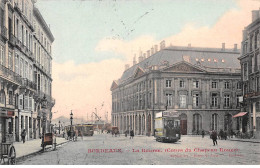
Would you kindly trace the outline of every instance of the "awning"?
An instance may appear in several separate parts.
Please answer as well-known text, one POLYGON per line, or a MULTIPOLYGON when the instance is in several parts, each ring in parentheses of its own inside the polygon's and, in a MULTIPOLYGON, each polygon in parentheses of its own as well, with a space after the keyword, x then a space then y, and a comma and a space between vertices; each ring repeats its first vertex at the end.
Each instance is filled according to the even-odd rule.
POLYGON ((247 112, 239 112, 239 113, 233 116, 233 118, 240 117, 241 117, 247 114, 247 112))

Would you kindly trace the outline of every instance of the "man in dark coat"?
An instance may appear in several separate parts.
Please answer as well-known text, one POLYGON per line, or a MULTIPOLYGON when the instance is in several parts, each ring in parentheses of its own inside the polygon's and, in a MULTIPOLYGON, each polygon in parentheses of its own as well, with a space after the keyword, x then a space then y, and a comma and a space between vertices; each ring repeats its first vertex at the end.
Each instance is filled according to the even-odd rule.
POLYGON ((205 132, 206 131, 202 130, 202 138, 204 138, 205 132))
POLYGON ((130 140, 132 138, 133 140, 134 135, 134 131, 132 129, 130 132, 130 140))
POLYGON ((214 129, 212 133, 212 134, 211 138, 212 137, 214 147, 216 144, 217 146, 217 133, 214 129))
POLYGON ((24 129, 21 134, 22 139, 23 143, 25 143, 25 139, 26 133, 25 129, 24 129))

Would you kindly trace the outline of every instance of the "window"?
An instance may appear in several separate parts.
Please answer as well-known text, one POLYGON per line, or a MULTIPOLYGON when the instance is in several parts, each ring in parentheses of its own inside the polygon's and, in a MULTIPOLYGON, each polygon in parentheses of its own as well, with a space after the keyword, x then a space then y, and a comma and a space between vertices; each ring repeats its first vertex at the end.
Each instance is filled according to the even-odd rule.
POLYGON ((172 94, 166 94, 166 105, 168 106, 172 106, 172 94))
POLYGON ((23 109, 23 95, 20 95, 19 98, 19 109, 23 109))
POLYGON ((15 71, 18 75, 19 73, 19 56, 17 54, 15 57, 15 71))
POLYGON ((229 107, 230 105, 230 95, 224 95, 224 107, 229 107))
POLYGON ((181 108, 185 108, 186 106, 186 95, 180 95, 180 106, 181 108))
POLYGON ((224 84, 224 88, 227 89, 231 88, 230 87, 230 82, 225 82, 224 84))
POLYGON ((193 81, 193 88, 199 88, 199 81, 193 81))
POLYGON ((194 96, 193 94, 193 105, 194 107, 198 107, 199 105, 199 94, 195 94, 194 96))
POLYGON ((25 78, 29 79, 28 78, 28 63, 29 62, 25 61, 25 68, 24 70, 25 78))
POLYGON ((239 97, 241 97, 241 95, 237 95, 236 99, 237 105, 237 107, 240 107, 239 97))
POLYGON ((12 105, 13 105, 13 92, 11 91, 10 90, 8 95, 9 97, 9 104, 12 105))
POLYGON ((213 114, 212 117, 212 128, 210 129, 214 130, 218 130, 218 114, 213 114))
POLYGON ((28 110, 28 96, 24 96, 24 109, 28 110))
POLYGON ((8 56, 8 68, 11 70, 13 70, 13 61, 12 52, 9 51, 8 56))
POLYGON ((180 82, 180 87, 183 88, 185 87, 185 83, 182 79, 180 82))
POLYGON ((213 81, 211 87, 216 89, 217 87, 217 82, 213 81))
POLYGON ((212 107, 217 107, 218 105, 218 100, 217 95, 218 94, 214 93, 212 95, 212 102, 211 103, 212 107))
POLYGON ((248 63, 244 63, 243 66, 243 81, 249 80, 248 79, 248 63))
POLYGON ((20 74, 23 78, 24 76, 24 68, 23 59, 21 57, 20 66, 20 74))
POLYGON ((33 110, 32 107, 32 97, 29 97, 29 110, 33 110))
POLYGON ((202 116, 199 114, 194 114, 193 117, 193 132, 198 133, 202 128, 202 116))
POLYGON ((237 82, 237 89, 241 89, 242 87, 242 86, 241 82, 237 82))
POLYGON ((5 67, 5 60, 4 47, 2 46, 0 46, 0 51, 1 49, 0 54, 0 61, 1 65, 4 65, 5 67))
POLYGON ((0 93, 0 102, 1 104, 5 104, 5 92, 2 90, 0 93))
POLYGON ((171 80, 166 80, 166 88, 170 88, 171 86, 171 80))

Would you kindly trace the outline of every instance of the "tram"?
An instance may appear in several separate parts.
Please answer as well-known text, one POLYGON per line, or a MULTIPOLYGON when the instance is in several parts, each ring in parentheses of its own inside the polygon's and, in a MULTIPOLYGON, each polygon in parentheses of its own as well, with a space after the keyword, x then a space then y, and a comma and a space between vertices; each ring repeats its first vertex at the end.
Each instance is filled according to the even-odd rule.
POLYGON ((180 124, 180 119, 179 115, 177 111, 162 111, 155 114, 155 133, 156 141, 161 142, 176 142, 181 139, 180 124))

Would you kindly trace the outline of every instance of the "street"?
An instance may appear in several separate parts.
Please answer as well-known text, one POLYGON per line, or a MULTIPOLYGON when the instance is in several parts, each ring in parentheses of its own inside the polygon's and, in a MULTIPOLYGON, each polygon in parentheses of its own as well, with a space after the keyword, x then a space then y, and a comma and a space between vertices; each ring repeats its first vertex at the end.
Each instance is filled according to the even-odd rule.
POLYGON ((242 142, 225 140, 218 140, 218 146, 213 146, 212 141, 208 136, 202 138, 199 136, 182 136, 181 141, 174 143, 164 143, 156 142, 154 137, 139 136, 135 136, 133 140, 122 135, 119 137, 114 137, 110 134, 95 134, 91 137, 84 137, 83 141, 79 136, 78 141, 74 142, 71 141, 57 148, 57 151, 49 151, 26 159, 18 162, 17 164, 26 165, 75 165, 140 165, 174 165, 178 164, 183 165, 221 165, 242 164, 259 165, 260 155, 259 149, 260 145, 259 143, 242 142))

